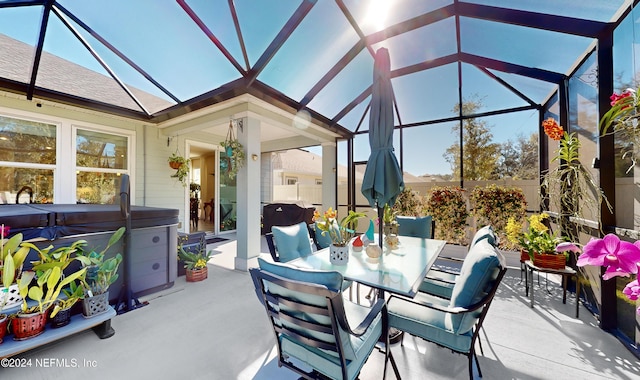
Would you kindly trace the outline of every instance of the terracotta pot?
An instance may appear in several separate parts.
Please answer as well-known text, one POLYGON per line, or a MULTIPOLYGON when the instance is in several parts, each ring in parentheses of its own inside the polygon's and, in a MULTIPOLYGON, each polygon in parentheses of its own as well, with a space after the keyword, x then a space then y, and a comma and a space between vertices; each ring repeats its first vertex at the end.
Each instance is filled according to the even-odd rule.
POLYGON ((186 271, 186 281, 189 282, 196 282, 204 280, 208 278, 208 269, 209 268, 206 267, 197 269, 192 270, 188 269, 186 271))
POLYGON ((40 313, 31 313, 27 314, 17 313, 11 320, 11 330, 14 335, 14 340, 25 340, 39 335, 43 333, 45 328, 48 314, 48 311, 40 313))
POLYGON ((520 261, 523 262, 530 260, 532 260, 531 259, 528 252, 524 250, 521 250, 520 253, 520 261))
POLYGON ((539 268, 558 269, 564 269, 566 264, 566 258, 564 254, 546 254, 534 253, 533 264, 539 268))
POLYGON ((173 169, 176 170, 180 168, 181 164, 178 162, 169 162, 169 166, 173 169))
POLYGON ((9 325, 9 319, 7 314, 0 314, 0 345, 3 341, 3 339, 7 331, 8 323, 9 325))

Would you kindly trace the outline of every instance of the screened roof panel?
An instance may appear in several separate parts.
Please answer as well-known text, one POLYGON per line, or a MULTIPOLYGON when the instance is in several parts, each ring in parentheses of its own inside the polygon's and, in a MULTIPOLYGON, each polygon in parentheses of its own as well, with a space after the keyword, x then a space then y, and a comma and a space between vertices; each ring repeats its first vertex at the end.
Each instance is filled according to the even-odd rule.
POLYGON ((583 54, 593 39, 538 29, 476 19, 461 16, 460 21, 462 51, 468 53, 510 63, 566 74, 575 62, 575 58, 583 54))
MULTIPOLYGON (((332 128, 355 130, 369 101, 374 51, 383 46, 390 50, 394 91, 400 116, 395 122, 422 124, 457 116, 451 110, 461 100, 458 95, 458 58, 465 67, 461 84, 464 96, 475 93, 486 99, 485 109, 491 111, 530 104, 515 91, 539 106, 594 45, 594 36, 609 27, 606 23, 618 16, 630 1, 510 0, 291 0, 269 1, 239 0, 93 0, 0 0, 0 46, 0 84, 0 89, 68 102, 157 123, 244 93, 253 93, 287 110, 308 108, 319 122, 332 128), (44 42, 42 63, 33 65, 43 13, 52 4, 44 42), (57 13, 63 16, 127 89, 128 93, 59 19, 57 13), (460 15, 460 30, 456 30, 455 15, 460 15), (31 84, 31 68, 38 69, 31 84)), ((369 128, 364 122, 360 130, 369 128)))
POLYGON ((391 59, 391 69, 394 70, 430 61, 437 58, 457 53, 456 40, 455 22, 454 18, 448 18, 444 20, 387 39, 379 43, 373 45, 374 50, 384 47, 388 48, 391 59))
POLYGON ((516 1, 510 0, 463 0, 463 2, 499 7, 504 8, 508 8, 553 15, 561 15, 575 18, 588 19, 606 22, 611 20, 618 10, 625 2, 625 0, 592 0, 570 1, 546 0, 520 0, 516 1))
POLYGON ((359 39, 357 34, 350 25, 334 2, 325 1, 316 3, 307 16, 286 41, 278 53, 269 63, 257 78, 296 100, 300 101, 325 74, 335 66, 342 57, 358 43, 359 39), (336 20, 331 22, 331 28, 322 27, 329 20, 336 20), (313 46, 313 54, 309 53, 309 46, 313 46))
POLYGON ((497 81, 476 67, 468 64, 462 64, 462 90, 463 102, 470 101, 477 102, 479 107, 474 112, 482 113, 511 108, 531 106, 528 102, 515 93, 507 86, 497 81))
POLYGON ((387 27, 413 18, 420 14, 431 12, 444 6, 452 4, 454 0, 397 0, 393 1, 381 0, 368 1, 356 0, 344 0, 345 4, 357 22, 364 34, 367 35, 377 32, 387 27))

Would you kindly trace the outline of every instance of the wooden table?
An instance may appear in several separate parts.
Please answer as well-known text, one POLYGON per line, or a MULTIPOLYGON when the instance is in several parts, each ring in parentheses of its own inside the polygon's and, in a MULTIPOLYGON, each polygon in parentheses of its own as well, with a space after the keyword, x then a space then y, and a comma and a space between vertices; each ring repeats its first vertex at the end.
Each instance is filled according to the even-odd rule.
POLYGON ((345 278, 377 289, 382 292, 387 291, 396 294, 413 298, 417 293, 420 285, 429 270, 446 244, 447 241, 400 236, 398 248, 392 249, 383 246, 383 255, 378 259, 372 259, 368 257, 364 249, 360 252, 355 252, 350 245, 349 250, 349 259, 346 265, 338 265, 330 263, 329 254, 329 248, 320 250, 309 256, 299 258, 287 263, 302 268, 325 270, 334 270, 340 272, 345 278))
POLYGON ((529 281, 531 281, 530 304, 532 309, 534 305, 533 276, 533 271, 537 271, 543 273, 548 273, 562 275, 563 299, 563 304, 566 304, 566 297, 567 283, 569 278, 574 277, 576 281, 576 318, 579 318, 579 310, 580 282, 576 270, 567 266, 563 269, 552 269, 535 266, 532 261, 528 260, 523 263, 526 269, 525 279, 526 295, 529 296, 529 281))

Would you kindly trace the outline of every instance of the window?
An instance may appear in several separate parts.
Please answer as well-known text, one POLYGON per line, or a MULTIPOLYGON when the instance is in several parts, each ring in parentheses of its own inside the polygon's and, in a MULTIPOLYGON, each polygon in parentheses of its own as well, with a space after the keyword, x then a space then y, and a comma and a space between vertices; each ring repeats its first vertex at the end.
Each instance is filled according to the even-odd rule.
POLYGON ((320 179, 316 179, 315 182, 316 185, 322 185, 322 180, 320 179))
POLYGON ((128 172, 129 138, 125 136, 81 129, 76 129, 76 195, 78 203, 112 204, 116 202, 116 195, 119 194, 120 176, 128 172))
POLYGON ((52 202, 54 186, 53 181, 56 162, 56 125, 14 118, 0 115, 0 203, 27 203, 31 202, 44 203, 52 202))
POLYGON ((286 177, 285 181, 286 183, 286 185, 293 185, 297 184, 298 180, 298 178, 296 177, 286 177))

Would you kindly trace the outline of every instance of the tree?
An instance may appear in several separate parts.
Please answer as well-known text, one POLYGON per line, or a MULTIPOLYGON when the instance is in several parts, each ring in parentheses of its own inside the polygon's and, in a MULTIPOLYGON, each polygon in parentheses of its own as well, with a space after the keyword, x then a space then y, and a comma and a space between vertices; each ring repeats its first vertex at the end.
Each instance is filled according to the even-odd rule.
POLYGON ((522 180, 527 179, 534 179, 538 177, 538 133, 532 133, 528 139, 523 135, 517 136, 516 141, 509 140, 501 145, 500 149, 501 155, 498 167, 498 176, 502 178, 509 177, 522 180))
MULTIPOLYGON (((463 119, 462 125, 463 131, 463 157, 461 161, 460 153, 460 146, 458 142, 447 148, 443 156, 451 165, 454 178, 463 178, 466 180, 486 180, 497 179, 497 174, 498 160, 500 157, 500 145, 492 142, 493 136, 487 126, 485 121, 474 118, 463 119), (461 163, 464 163, 463 174, 461 168, 461 163)), ((463 115, 469 115, 474 113, 481 108, 482 104, 480 100, 474 99, 474 100, 463 102, 462 107, 463 115)), ((460 124, 456 124, 451 131, 459 136, 460 130, 460 124)), ((453 112, 458 114, 460 105, 459 104, 454 107, 453 112)))

